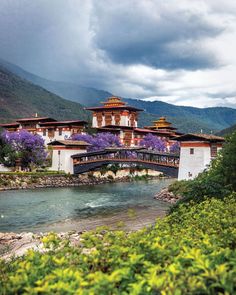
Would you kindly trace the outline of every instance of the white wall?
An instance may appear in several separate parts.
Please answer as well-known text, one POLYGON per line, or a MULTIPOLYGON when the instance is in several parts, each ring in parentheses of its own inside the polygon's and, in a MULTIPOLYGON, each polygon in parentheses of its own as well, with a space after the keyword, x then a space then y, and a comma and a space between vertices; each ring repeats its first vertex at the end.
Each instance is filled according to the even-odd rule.
POLYGON ((93 128, 97 128, 98 127, 97 118, 96 116, 93 116, 92 121, 92 126, 93 128))
POLYGON ((54 149, 52 155, 52 168, 51 166, 50 170, 60 171, 64 171, 64 172, 73 174, 73 161, 71 157, 73 155, 80 153, 85 153, 86 151, 86 149, 82 150, 74 149, 68 149, 60 150, 60 154, 58 153, 59 151, 54 149))
POLYGON ((124 115, 121 115, 120 125, 123 126, 128 126, 128 116, 124 115))
POLYGON ((7 172, 11 171, 11 169, 7 167, 2 164, 0 164, 0 172, 7 172))
POLYGON ((186 180, 195 178, 198 174, 208 167, 210 163, 211 159, 210 150, 210 146, 208 147, 193 147, 194 149, 194 154, 190 154, 190 147, 181 147, 180 152, 180 160, 179 167, 178 180, 186 180))
POLYGON ((46 145, 51 142, 55 140, 63 140, 68 139, 71 135, 71 131, 69 130, 65 131, 62 131, 62 135, 59 135, 59 131, 55 131, 54 136, 53 138, 49 138, 48 135, 48 131, 46 132, 46 136, 44 136, 42 131, 38 131, 37 134, 38 134, 44 139, 45 143, 45 145, 46 145))

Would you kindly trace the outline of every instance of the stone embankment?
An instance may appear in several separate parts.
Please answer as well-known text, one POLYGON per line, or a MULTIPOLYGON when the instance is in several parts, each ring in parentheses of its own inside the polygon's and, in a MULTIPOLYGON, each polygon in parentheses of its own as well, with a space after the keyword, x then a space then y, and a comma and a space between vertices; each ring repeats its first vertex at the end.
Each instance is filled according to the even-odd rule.
POLYGON ((155 199, 171 203, 172 204, 176 203, 177 201, 181 199, 181 196, 177 195, 178 196, 174 195, 174 193, 169 191, 168 188, 163 188, 161 191, 154 196, 155 199))
POLYGON ((108 171, 103 174, 97 171, 93 172, 89 172, 84 174, 79 175, 59 174, 45 174, 43 175, 39 173, 32 174, 20 173, 0 173, 0 191, 8 190, 27 189, 54 187, 72 187, 84 185, 93 185, 106 183, 117 182, 129 182, 135 179, 149 179, 153 178, 160 177, 161 173, 160 172, 143 170, 132 173, 127 169, 123 169, 116 172, 108 171))
POLYGON ((0 174, 0 191, 6 190, 29 189, 39 188, 56 187, 71 187, 85 185, 93 185, 112 182, 117 181, 130 181, 129 177, 125 177, 121 179, 103 178, 99 178, 91 177, 87 175, 47 175, 43 176, 37 175, 22 175, 0 174))

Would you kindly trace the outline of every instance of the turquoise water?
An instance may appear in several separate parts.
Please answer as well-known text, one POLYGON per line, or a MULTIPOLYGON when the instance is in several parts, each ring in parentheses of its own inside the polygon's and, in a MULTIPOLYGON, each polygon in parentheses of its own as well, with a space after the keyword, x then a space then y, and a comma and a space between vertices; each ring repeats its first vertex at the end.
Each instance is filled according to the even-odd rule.
POLYGON ((160 179, 162 180, 142 181, 123 183, 104 184, 93 186, 84 186, 69 188, 51 188, 31 190, 21 190, 0 192, 0 232, 8 232, 12 231, 16 232, 25 231, 46 231, 56 226, 56 231, 61 231, 69 229, 77 229, 76 223, 84 225, 82 229, 86 229, 86 221, 94 221, 101 225, 109 223, 109 218, 114 215, 118 216, 130 209, 140 210, 148 216, 149 211, 160 212, 164 212, 168 208, 168 204, 154 199, 153 196, 164 187, 174 180, 169 179, 160 179), (69 223, 70 227, 64 227, 69 223))

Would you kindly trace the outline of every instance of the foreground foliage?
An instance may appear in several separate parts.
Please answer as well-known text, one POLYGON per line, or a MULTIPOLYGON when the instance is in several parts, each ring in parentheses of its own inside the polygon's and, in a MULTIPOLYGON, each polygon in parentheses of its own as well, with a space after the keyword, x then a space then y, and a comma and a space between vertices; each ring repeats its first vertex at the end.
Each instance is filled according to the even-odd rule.
POLYGON ((42 253, 30 250, 23 258, 19 258, 7 263, 2 261, 0 267, 0 294, 122 294, 232 294, 236 292, 236 229, 235 225, 236 217, 236 199, 234 195, 221 200, 212 198, 191 206, 182 204, 175 212, 158 221, 154 227, 127 234, 122 231, 111 231, 102 229, 92 232, 88 232, 82 235, 81 245, 71 246, 68 241, 61 241, 53 233, 43 239, 48 252, 42 253))

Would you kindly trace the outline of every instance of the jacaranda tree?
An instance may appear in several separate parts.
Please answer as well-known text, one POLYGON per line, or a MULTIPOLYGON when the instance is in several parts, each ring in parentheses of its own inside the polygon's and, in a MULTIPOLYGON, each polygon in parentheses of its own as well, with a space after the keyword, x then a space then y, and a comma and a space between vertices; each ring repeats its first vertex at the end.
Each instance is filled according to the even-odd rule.
POLYGON ((175 142, 175 143, 171 145, 169 150, 171 154, 172 153, 178 154, 180 151, 180 146, 179 142, 175 142))
MULTIPOLYGON (((2 141, 6 143, 6 145, 11 147, 11 156, 9 153, 9 157, 11 157, 12 161, 18 158, 21 158, 22 164, 23 166, 28 167, 32 165, 41 165, 45 161, 47 154, 44 147, 44 141, 42 137, 36 134, 33 134, 25 130, 22 130, 17 132, 2 132, 1 137, 2 141), (13 158, 12 153, 15 153, 13 158)), ((12 166, 16 163, 11 163, 12 166)))
POLYGON ((154 150, 162 152, 165 152, 167 150, 166 143, 165 141, 160 138, 149 133, 140 141, 140 146, 142 146, 148 149, 154 150))
POLYGON ((74 140, 82 140, 92 145, 87 149, 90 151, 95 151, 102 150, 108 147, 120 147, 122 146, 118 137, 119 136, 113 135, 114 134, 107 132, 103 132, 105 133, 99 133, 95 135, 81 134, 74 135, 72 138, 74 140))

